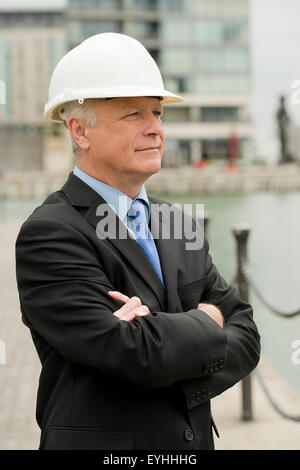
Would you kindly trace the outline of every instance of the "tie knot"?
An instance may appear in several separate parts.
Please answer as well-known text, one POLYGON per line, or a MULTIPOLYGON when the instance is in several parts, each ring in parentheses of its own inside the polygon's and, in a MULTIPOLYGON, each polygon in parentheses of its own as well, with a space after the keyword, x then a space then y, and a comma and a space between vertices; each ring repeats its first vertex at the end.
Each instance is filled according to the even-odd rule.
POLYGON ((145 205, 142 200, 138 199, 134 199, 128 211, 128 217, 129 217, 133 220, 137 218, 138 218, 140 222, 146 222, 146 209, 145 205))

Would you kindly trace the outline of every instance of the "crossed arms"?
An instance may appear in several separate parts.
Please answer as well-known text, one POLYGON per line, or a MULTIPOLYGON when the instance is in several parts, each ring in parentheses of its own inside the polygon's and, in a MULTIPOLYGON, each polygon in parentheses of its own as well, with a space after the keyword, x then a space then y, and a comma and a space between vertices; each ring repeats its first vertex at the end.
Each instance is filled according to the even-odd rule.
MULTIPOLYGON (((204 309, 211 308, 200 303, 201 308, 177 313, 148 311, 137 297, 127 301, 120 309, 116 310, 116 300, 107 292, 116 290, 105 274, 99 255, 81 229, 62 220, 36 217, 26 222, 21 229, 16 246, 17 277, 23 321, 40 338, 36 343, 40 349, 53 348, 67 360, 95 368, 101 373, 125 381, 135 387, 146 389, 168 386, 176 381, 207 377, 207 364, 222 359, 225 365, 216 376, 215 394, 219 394, 249 373, 257 364, 260 352, 259 337, 252 315, 252 307, 240 300, 235 289, 227 285, 213 264, 206 245, 206 262, 205 299, 208 304, 217 304, 224 317, 224 328, 204 309), (129 314, 133 309, 135 317, 120 322, 118 317, 129 314)), ((44 351, 38 351, 41 357, 44 351)))
MULTIPOLYGON (((108 294, 112 297, 125 303, 122 307, 114 312, 114 315, 120 320, 131 321, 135 318, 139 316, 144 316, 150 314, 149 308, 145 305, 142 304, 141 299, 135 296, 130 298, 127 296, 117 291, 109 291, 108 294)), ((224 326, 224 319, 220 309, 212 304, 198 303, 197 308, 203 311, 209 315, 222 329, 224 326)))

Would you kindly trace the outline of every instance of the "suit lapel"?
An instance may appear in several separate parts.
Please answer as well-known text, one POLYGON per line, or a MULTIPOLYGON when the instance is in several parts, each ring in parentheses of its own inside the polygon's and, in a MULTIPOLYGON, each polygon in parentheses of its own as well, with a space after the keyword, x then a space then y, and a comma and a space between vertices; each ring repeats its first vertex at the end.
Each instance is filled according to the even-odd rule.
MULTIPOLYGON (((165 311, 165 291, 157 274, 148 258, 136 241, 132 238, 124 225, 101 196, 72 173, 71 172, 69 178, 62 189, 70 201, 72 205, 88 207, 84 216, 88 223, 94 227, 98 237, 103 239, 107 239, 120 253, 126 260, 138 273, 144 280, 156 296, 162 310, 165 311), (103 218, 110 221, 116 230, 114 237, 107 233, 103 230, 104 224, 103 218)), ((168 287, 168 281, 165 276, 166 283, 168 287)), ((160 246, 159 255, 163 246, 160 246)), ((154 215, 152 220, 156 220, 154 215)))

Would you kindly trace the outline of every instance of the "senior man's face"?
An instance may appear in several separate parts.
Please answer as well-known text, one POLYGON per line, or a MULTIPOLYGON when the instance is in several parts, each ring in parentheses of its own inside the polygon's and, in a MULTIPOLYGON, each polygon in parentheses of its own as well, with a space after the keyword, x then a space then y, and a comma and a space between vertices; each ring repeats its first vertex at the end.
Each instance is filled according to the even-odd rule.
POLYGON ((148 97, 134 97, 130 98, 115 98, 100 102, 97 111, 98 127, 89 130, 90 153, 95 165, 113 178, 122 178, 126 177, 133 180, 143 180, 160 170, 164 144, 164 134, 161 121, 162 106, 158 98, 148 97))

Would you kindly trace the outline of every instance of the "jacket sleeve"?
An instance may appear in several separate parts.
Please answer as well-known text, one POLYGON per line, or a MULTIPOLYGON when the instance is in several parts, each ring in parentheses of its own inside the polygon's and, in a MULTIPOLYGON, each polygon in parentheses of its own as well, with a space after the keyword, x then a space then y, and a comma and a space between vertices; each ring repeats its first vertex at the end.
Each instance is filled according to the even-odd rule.
MULTIPOLYGON (((102 268, 98 252, 89 240, 76 228, 61 220, 37 217, 28 220, 21 228, 16 244, 16 270, 21 309, 26 325, 39 335, 67 360, 95 368, 106 375, 129 382, 135 387, 146 389, 164 387, 181 380, 204 376, 206 364, 225 358, 228 338, 234 333, 224 331, 206 314, 196 309, 180 313, 154 312, 146 316, 136 318, 132 322, 120 321, 112 314, 116 309, 116 302, 107 295, 107 290, 115 290, 102 268)), ((216 275, 213 271, 210 276, 212 292, 216 275)))
POLYGON ((256 366, 260 357, 260 337, 257 328, 253 319, 253 311, 250 305, 240 299, 236 288, 227 284, 218 271, 212 261, 207 241, 205 239, 206 259, 206 285, 204 295, 201 301, 212 303, 220 308, 224 316, 225 324, 223 331, 226 337, 225 359, 218 362, 213 361, 205 367, 206 377, 196 378, 184 381, 183 384, 186 398, 186 407, 190 409, 220 394, 248 375, 256 366))

